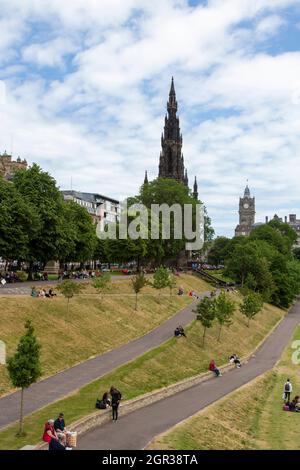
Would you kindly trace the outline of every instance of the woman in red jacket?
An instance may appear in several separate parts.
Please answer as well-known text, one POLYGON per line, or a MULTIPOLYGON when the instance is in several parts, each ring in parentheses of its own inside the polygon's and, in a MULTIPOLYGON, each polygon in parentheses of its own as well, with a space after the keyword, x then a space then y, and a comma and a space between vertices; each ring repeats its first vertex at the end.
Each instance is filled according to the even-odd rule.
POLYGON ((215 361, 212 359, 210 362, 209 366, 209 370, 215 373, 217 377, 218 377, 222 375, 220 371, 217 367, 215 361))
POLYGON ((58 440, 58 438, 56 432, 54 428, 54 420, 50 419, 45 423, 44 432, 42 438, 43 441, 49 443, 50 445, 51 440, 54 439, 58 440))

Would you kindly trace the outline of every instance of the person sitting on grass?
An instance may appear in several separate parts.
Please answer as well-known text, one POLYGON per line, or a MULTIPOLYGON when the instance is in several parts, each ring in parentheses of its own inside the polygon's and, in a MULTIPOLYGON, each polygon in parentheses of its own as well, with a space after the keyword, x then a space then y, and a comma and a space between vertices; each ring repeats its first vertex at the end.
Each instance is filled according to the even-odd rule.
POLYGON ((35 297, 34 298, 38 297, 39 294, 38 293, 34 285, 31 289, 31 297, 35 297))
POLYGON ((57 295, 54 290, 55 289, 50 288, 49 291, 49 297, 51 298, 55 296, 57 296, 57 295))
POLYGON ((241 363, 240 360, 236 354, 232 354, 229 359, 229 362, 233 364, 235 364, 236 368, 240 368, 241 367, 241 363))
POLYGON ((300 406, 299 400, 299 396, 295 396, 295 397, 289 404, 289 410, 292 411, 296 411, 296 412, 300 411, 299 404, 300 406))
POLYGON ((184 290, 183 287, 180 286, 178 290, 178 295, 180 296, 184 294, 184 290))
POLYGON ((215 361, 212 359, 210 362, 209 366, 209 370, 215 373, 217 377, 222 376, 221 372, 217 367, 215 361))
POLYGON ((102 397, 102 401, 103 403, 107 408, 107 406, 111 406, 111 399, 110 401, 108 392, 105 392, 102 397))
POLYGON ((180 325, 177 327, 176 328, 174 332, 174 336, 177 337, 182 336, 186 337, 186 335, 182 326, 180 325))

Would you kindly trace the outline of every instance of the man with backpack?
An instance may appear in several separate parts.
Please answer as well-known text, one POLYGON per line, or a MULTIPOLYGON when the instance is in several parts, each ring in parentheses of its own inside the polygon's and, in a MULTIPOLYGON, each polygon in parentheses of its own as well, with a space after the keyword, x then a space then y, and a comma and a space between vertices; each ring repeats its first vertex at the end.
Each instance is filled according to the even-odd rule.
POLYGON ((289 378, 284 385, 284 400, 286 403, 290 403, 290 401, 292 390, 292 385, 289 378))
POLYGON ((120 391, 116 389, 116 388, 112 386, 110 390, 111 398, 112 416, 112 420, 115 420, 115 422, 118 418, 118 408, 122 397, 120 391))

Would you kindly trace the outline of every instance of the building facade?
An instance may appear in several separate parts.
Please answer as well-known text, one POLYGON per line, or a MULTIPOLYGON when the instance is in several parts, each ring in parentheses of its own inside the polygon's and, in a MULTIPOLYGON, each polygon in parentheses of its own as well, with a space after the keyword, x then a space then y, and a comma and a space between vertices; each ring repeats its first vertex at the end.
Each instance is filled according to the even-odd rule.
POLYGON ((27 167, 27 162, 24 158, 22 161, 20 157, 18 157, 16 161, 12 159, 12 155, 8 155, 5 150, 5 152, 1 155, 0 153, 0 176, 1 176, 7 180, 11 180, 15 171, 19 169, 26 169, 27 167))
POLYGON ((101 231, 104 231, 106 225, 110 223, 115 223, 119 220, 120 210, 120 206, 119 201, 96 193, 89 193, 71 190, 66 190, 62 192, 65 201, 73 201, 78 204, 85 208, 91 216, 95 225, 100 224, 99 226, 101 231))
MULTIPOLYGON (((300 247, 300 219, 297 219, 297 215, 295 214, 289 214, 289 216, 285 216, 284 219, 275 214, 272 220, 277 220, 279 221, 287 224, 296 231, 297 235, 297 241, 295 245, 295 247, 300 247)), ((266 223, 270 222, 269 221, 269 217, 266 217, 266 223)))
POLYGON ((244 196, 240 198, 239 203, 239 223, 235 230, 235 236, 249 236, 250 233, 255 223, 255 198, 251 196, 249 187, 247 185, 244 192, 244 196))

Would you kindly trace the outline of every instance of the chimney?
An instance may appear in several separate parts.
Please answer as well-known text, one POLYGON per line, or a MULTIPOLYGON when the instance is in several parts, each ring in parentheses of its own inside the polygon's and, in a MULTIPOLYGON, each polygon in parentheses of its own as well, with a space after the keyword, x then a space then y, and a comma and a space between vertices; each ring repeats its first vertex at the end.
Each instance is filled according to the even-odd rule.
POLYGON ((266 219, 266 225, 269 221, 269 219, 267 215, 266 217, 265 221, 266 219))
POLYGON ((286 224, 288 219, 286 215, 285 217, 285 222, 286 224))

